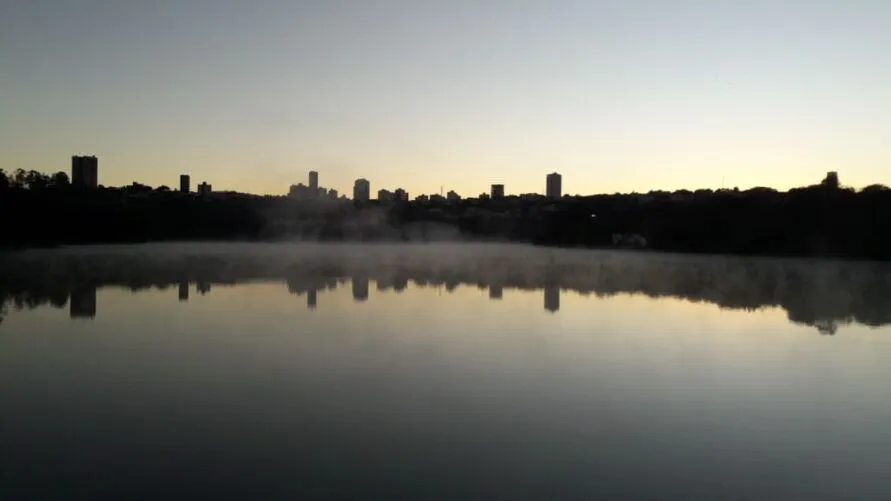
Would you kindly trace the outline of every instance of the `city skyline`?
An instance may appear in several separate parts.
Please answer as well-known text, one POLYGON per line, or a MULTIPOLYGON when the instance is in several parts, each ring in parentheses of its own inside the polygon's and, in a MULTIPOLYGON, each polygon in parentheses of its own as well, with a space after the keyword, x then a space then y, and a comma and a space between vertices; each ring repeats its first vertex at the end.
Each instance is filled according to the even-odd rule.
POLYGON ((374 187, 401 187, 410 193, 437 193, 441 185, 469 197, 487 191, 491 184, 505 183, 507 194, 542 192, 541 173, 557 171, 570 180, 564 194, 764 186, 782 190, 810 183, 827 171, 842 171, 847 185, 891 184, 891 152, 884 143, 891 132, 891 98, 886 90, 891 74, 884 55, 891 51, 891 4, 880 0, 753 2, 742 5, 689 0, 668 4, 652 1, 535 2, 519 0, 482 5, 468 0, 419 4, 394 0, 367 4, 347 1, 244 4, 203 0, 181 4, 142 4, 92 0, 75 4, 53 0, 12 5, 0 20, 0 55, 6 66, 0 125, 0 169, 57 170, 73 152, 94 152, 102 157, 104 185, 122 186, 136 179, 151 185, 171 185, 182 171, 219 189, 273 195, 314 169, 339 193, 351 193, 355 179, 368 178, 374 187))
MULTIPOLYGON (((354 181, 352 199, 362 201, 377 200, 381 201, 410 200, 426 201, 435 199, 446 200, 484 198, 499 199, 507 197, 541 196, 554 200, 566 197, 586 197, 613 194, 605 193, 563 193, 562 173, 552 172, 545 175, 545 189, 541 192, 512 193, 506 190, 504 183, 494 183, 489 186, 489 192, 464 196, 450 189, 446 195, 443 185, 438 193, 421 193, 412 198, 409 192, 400 186, 394 190, 383 188, 378 189, 376 198, 372 196, 371 181, 362 177, 354 181)), ((151 186, 134 179, 130 185, 118 186, 106 186, 99 182, 98 156, 71 156, 70 175, 64 171, 51 172, 27 171, 22 170, 7 173, 0 168, 0 174, 6 178, 16 177, 18 184, 30 182, 17 180, 28 176, 43 176, 50 184, 57 181, 48 181, 62 175, 64 179, 63 183, 70 183, 75 186, 94 188, 103 187, 115 189, 137 187, 142 190, 151 189, 172 191, 171 186, 165 185, 151 186)), ((297 200, 327 199, 329 200, 350 199, 346 194, 341 195, 336 189, 323 186, 319 181, 319 172, 314 170, 307 173, 308 185, 301 182, 290 184, 283 194, 277 193, 271 196, 283 196, 297 200)), ((849 184, 842 184, 837 171, 829 171, 818 185, 840 188, 851 189, 849 184)), ((186 194, 191 193, 190 174, 179 174, 177 191, 186 194)), ((208 195, 214 192, 210 183, 205 181, 198 184, 196 193, 200 195, 208 195)), ((737 187, 731 188, 723 187, 719 190, 695 190, 714 193, 727 192, 746 192, 737 187)), ((230 190, 216 190, 217 193, 238 193, 255 196, 270 196, 269 194, 260 194, 241 192, 230 190)), ((626 193, 623 195, 638 195, 650 193, 671 193, 664 190, 651 190, 647 192, 626 193)), ((862 189, 869 190, 876 188, 889 188, 879 183, 872 183, 862 189)), ((759 191, 772 188, 760 186, 753 189, 759 191)), ((694 190, 681 189, 674 191, 692 193, 694 190)), ((816 186, 814 182, 797 188, 816 186)), ((784 191, 773 190, 779 194, 784 191)))

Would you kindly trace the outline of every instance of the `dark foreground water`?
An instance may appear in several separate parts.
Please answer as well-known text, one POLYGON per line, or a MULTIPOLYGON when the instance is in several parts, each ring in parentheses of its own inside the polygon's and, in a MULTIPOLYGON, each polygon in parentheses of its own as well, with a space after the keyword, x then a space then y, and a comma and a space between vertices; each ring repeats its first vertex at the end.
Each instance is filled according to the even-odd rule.
POLYGON ((891 445, 891 274, 879 265, 551 250, 502 246, 348 246, 154 245, 45 251, 0 255, 0 292, 6 305, 0 327, 0 499, 350 499, 561 500, 565 499, 744 500, 890 499, 888 457, 891 445))

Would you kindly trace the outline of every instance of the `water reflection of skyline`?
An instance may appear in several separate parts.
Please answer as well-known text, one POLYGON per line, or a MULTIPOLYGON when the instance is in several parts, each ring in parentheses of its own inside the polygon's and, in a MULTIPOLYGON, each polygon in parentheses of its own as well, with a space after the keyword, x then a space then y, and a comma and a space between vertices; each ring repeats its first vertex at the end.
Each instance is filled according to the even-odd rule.
POLYGON ((125 263, 116 263, 109 256, 70 255, 61 260, 55 255, 52 267, 37 258, 0 270, 0 303, 5 310, 32 309, 47 303, 56 307, 68 305, 72 320, 97 317, 96 290, 104 286, 124 286, 133 291, 174 286, 179 301, 189 302, 192 285, 199 296, 209 294, 214 284, 235 284, 248 281, 285 281, 285 291, 306 297, 306 307, 313 311, 322 299, 318 293, 349 285, 356 303, 374 300, 369 291, 401 293, 411 284, 421 287, 436 287, 450 294, 459 286, 472 286, 488 292, 488 300, 500 301, 508 290, 541 291, 544 310, 559 313, 561 290, 602 298, 620 294, 641 294, 654 298, 664 297, 714 304, 721 308, 749 310, 777 307, 784 309, 790 322, 809 325, 830 335, 843 323, 861 323, 872 327, 891 324, 891 276, 887 267, 860 263, 818 263, 805 261, 645 256, 580 263, 569 260, 493 259, 487 262, 485 256, 450 262, 370 259, 358 260, 313 257, 230 255, 200 259, 186 254, 174 259, 156 260, 129 256, 125 263))

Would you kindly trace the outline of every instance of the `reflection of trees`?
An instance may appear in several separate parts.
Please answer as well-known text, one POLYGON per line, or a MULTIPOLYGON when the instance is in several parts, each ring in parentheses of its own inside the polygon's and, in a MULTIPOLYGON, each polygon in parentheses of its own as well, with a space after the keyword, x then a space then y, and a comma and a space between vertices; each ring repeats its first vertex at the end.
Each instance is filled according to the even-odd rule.
POLYGON ((17 311, 28 310, 32 310, 48 304, 56 308, 63 309, 68 303, 68 290, 63 288, 56 288, 49 290, 44 288, 34 289, 8 288, 0 284, 0 324, 8 314, 10 306, 17 311))
MULTIPOLYGON (((296 294, 313 293, 306 305, 316 305, 315 291, 332 289, 352 278, 353 295, 360 301, 368 298, 369 280, 375 280, 378 290, 404 290, 408 283, 452 289, 460 284, 492 289, 492 297, 500 297, 502 289, 547 290, 563 289, 605 297, 620 294, 642 294, 653 298, 668 297, 715 304, 723 308, 751 310, 769 307, 782 307, 792 322, 810 325, 826 333, 834 333, 838 326, 853 322, 873 326, 891 324, 891 267, 876 264, 720 257, 701 257, 628 253, 552 251, 512 246, 477 255, 445 259, 433 251, 413 250, 405 256, 393 257, 385 247, 378 254, 350 255, 348 245, 342 251, 327 249, 300 255, 278 251, 223 252, 210 250, 199 256, 186 253, 137 256, 133 252, 103 253, 52 251, 8 254, 0 265, 0 304, 17 309, 30 309, 46 303, 63 308, 77 284, 122 285, 134 289, 162 287, 196 283, 199 290, 208 290, 211 284, 228 284, 251 280, 286 280, 288 290, 296 294)), ((552 293, 546 296, 546 305, 554 309, 559 306, 552 293)))

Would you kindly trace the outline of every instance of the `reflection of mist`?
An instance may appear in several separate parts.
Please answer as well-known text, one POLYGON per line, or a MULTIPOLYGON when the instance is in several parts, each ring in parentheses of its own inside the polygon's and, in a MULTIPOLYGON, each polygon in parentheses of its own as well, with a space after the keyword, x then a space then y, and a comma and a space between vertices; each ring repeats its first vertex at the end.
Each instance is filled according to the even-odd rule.
MULTIPOLYGON (((364 246, 344 245, 151 244, 147 245, 30 251, 5 254, 0 262, 0 311, 35 307, 48 303, 63 307, 68 303, 73 317, 80 318, 95 316, 95 287, 85 289, 82 284, 126 286, 134 291, 178 284, 180 300, 188 299, 188 282, 181 277, 196 277, 198 293, 208 293, 212 284, 252 280, 288 280, 288 289, 296 293, 333 289, 351 279, 353 296, 356 301, 367 301, 369 281, 374 280, 382 290, 404 291, 410 281, 452 289, 462 284, 488 289, 490 299, 501 298, 505 289, 544 290, 545 309, 558 312, 561 288, 605 298, 616 294, 639 294, 709 302, 724 308, 752 310, 773 307, 783 308, 792 322, 810 325, 825 333, 834 333, 839 327, 854 321, 874 327, 891 323, 891 266, 877 264, 797 260, 662 255, 596 251, 555 250, 505 245, 382 245, 364 246)), ((307 297, 307 307, 313 307, 318 297, 307 297)))

